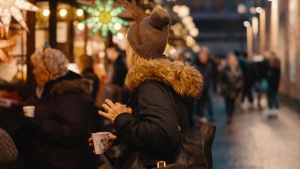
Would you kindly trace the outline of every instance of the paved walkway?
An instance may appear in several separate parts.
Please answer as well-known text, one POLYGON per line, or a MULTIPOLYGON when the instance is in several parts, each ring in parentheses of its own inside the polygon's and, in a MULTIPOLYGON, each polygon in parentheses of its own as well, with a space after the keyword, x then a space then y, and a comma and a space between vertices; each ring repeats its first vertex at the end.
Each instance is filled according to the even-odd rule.
POLYGON ((215 100, 214 109, 216 119, 214 123, 217 127, 217 130, 213 146, 213 161, 214 169, 300 169, 300 116, 287 107, 281 106, 280 113, 277 119, 269 119, 261 114, 262 113, 258 111, 244 112, 240 111, 236 112, 233 123, 229 125, 226 124, 226 118, 224 110, 224 103, 222 98, 217 97, 215 100))

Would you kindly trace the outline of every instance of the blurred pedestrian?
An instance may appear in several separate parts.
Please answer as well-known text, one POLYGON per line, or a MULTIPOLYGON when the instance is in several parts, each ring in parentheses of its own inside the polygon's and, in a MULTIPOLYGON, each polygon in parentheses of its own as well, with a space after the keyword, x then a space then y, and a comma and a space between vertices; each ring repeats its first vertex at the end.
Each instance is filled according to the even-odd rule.
POLYGON ((87 55, 82 55, 75 59, 75 61, 76 63, 80 72, 81 77, 88 80, 92 83, 92 89, 91 96, 93 100, 94 104, 94 107, 92 111, 91 112, 91 132, 96 132, 105 130, 104 124, 104 120, 106 120, 102 117, 99 117, 98 112, 99 109, 101 109, 101 107, 97 105, 96 106, 97 97, 99 94, 103 94, 102 93, 98 93, 100 85, 99 79, 97 75, 94 72, 93 65, 94 67, 94 62, 92 57, 87 55))
POLYGON ((204 86, 199 102, 199 108, 200 122, 205 123, 207 122, 206 115, 205 111, 207 113, 210 121, 214 121, 214 117, 212 105, 213 103, 213 94, 215 90, 216 86, 217 72, 217 67, 215 63, 211 60, 210 56, 210 52, 208 48, 207 47, 203 47, 201 51, 199 52, 198 57, 195 62, 195 64, 197 68, 202 75, 204 79, 204 86))
POLYGON ((278 113, 279 105, 277 97, 280 79, 280 61, 279 59, 274 52, 272 52, 269 58, 270 68, 269 66, 268 75, 268 80, 269 86, 267 94, 268 102, 268 106, 269 110, 266 111, 266 114, 270 117, 277 117, 278 113))
POLYGON ((245 103, 245 98, 247 97, 249 104, 249 110, 253 110, 253 105, 254 101, 253 94, 254 79, 253 69, 253 65, 252 63, 248 61, 247 56, 243 55, 244 54, 236 51, 234 53, 237 57, 239 64, 243 74, 243 79, 244 83, 243 88, 241 92, 241 98, 239 98, 241 103, 241 104, 245 103))
POLYGON ((269 52, 265 52, 264 55, 254 54, 253 59, 252 57, 253 64, 253 68, 255 80, 255 90, 257 94, 257 105, 259 110, 262 110, 263 108, 261 104, 261 97, 267 94, 268 87, 268 83, 267 79, 269 67, 269 62, 267 58, 269 57, 269 52))
POLYGON ((117 137, 124 148, 117 160, 115 166, 116 169, 131 168, 137 168, 137 166, 157 166, 156 159, 168 161, 172 159, 178 150, 180 142, 180 132, 179 128, 184 129, 189 127, 186 115, 186 111, 182 98, 187 97, 198 97, 202 86, 202 79, 199 72, 188 64, 178 61, 172 61, 163 54, 167 44, 169 33, 170 16, 166 10, 157 6, 150 14, 150 16, 142 17, 130 26, 127 35, 127 46, 126 50, 127 58, 127 63, 129 70, 125 82, 126 88, 131 92, 131 96, 127 105, 113 102, 107 99, 103 105, 106 109, 106 112, 99 112, 99 114, 109 119, 114 125, 117 132, 117 137), (140 158, 143 161, 133 161, 140 158))
POLYGON ((117 44, 111 44, 111 45, 107 47, 106 51, 108 60, 109 60, 107 72, 108 76, 108 89, 109 97, 114 100, 122 103, 126 103, 128 99, 128 95, 129 95, 126 90, 125 91, 123 87, 124 85, 124 81, 128 71, 126 65, 126 57, 124 51, 123 51, 119 48, 117 44))
POLYGON ((78 67, 81 76, 86 79, 91 80, 92 84, 92 88, 91 97, 92 97, 94 101, 96 101, 97 93, 98 95, 99 85, 99 79, 97 75, 94 72, 93 65, 94 67, 94 62, 92 57, 87 55, 82 55, 77 58, 76 59, 75 61, 78 67))
POLYGON ((28 133, 28 168, 33 169, 84 169, 91 169, 93 164, 91 151, 86 142, 90 134, 90 109, 93 105, 89 95, 91 91, 91 85, 88 81, 83 79, 77 74, 67 69, 68 61, 65 56, 61 51, 49 47, 42 49, 38 49, 30 56, 34 67, 33 72, 38 86, 34 94, 35 102, 29 104, 35 105, 35 112, 34 117, 24 117, 24 121, 21 128, 28 133))
MULTIPOLYGON (((184 100, 185 102, 187 113, 188 119, 190 127, 194 127, 195 125, 195 120, 194 115, 196 110, 195 109, 195 105, 196 99, 192 98, 187 98, 184 100)), ((180 53, 178 57, 176 60, 189 63, 191 66, 196 67, 194 61, 192 54, 190 51, 185 51, 181 53, 180 53)))
POLYGON ((233 114, 235 110, 235 101, 239 92, 240 92, 243 86, 243 74, 238 62, 238 61, 234 53, 229 53, 227 56, 227 67, 225 67, 222 73, 221 78, 222 94, 224 97, 225 101, 225 105, 227 117, 227 124, 230 124, 232 121, 233 114))

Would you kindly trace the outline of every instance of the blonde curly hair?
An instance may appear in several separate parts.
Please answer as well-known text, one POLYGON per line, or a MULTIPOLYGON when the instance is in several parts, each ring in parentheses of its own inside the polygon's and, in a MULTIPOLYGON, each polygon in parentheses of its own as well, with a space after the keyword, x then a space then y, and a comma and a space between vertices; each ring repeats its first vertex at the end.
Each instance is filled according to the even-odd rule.
POLYGON ((39 68, 46 72, 50 73, 49 74, 50 79, 49 80, 55 79, 59 77, 63 76, 67 73, 68 69, 68 66, 69 62, 66 58, 64 54, 59 50, 50 48, 46 48, 43 52, 43 49, 37 49, 31 56, 31 60, 35 68, 39 68))

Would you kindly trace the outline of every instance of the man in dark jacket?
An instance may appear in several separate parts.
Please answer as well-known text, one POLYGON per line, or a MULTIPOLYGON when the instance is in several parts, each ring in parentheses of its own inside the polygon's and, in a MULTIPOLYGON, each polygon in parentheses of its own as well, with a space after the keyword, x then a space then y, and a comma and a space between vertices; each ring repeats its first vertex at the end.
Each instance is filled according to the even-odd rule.
POLYGON ((199 54, 197 60, 196 58, 195 64, 197 68, 202 75, 204 79, 204 87, 200 97, 199 104, 199 108, 200 122, 205 123, 207 122, 205 115, 205 110, 207 110, 207 112, 211 121, 215 120, 214 119, 212 107, 213 101, 212 99, 216 83, 217 71, 217 67, 215 63, 210 58, 209 48, 203 47, 199 54))
POLYGON ((94 73, 93 67, 94 63, 93 58, 91 56, 83 55, 76 59, 76 63, 79 69, 80 73, 83 78, 91 80, 92 84, 92 89, 91 96, 95 102, 98 93, 99 87, 99 80, 98 76, 94 73))
POLYGON ((115 44, 110 45, 106 50, 108 59, 109 59, 108 70, 107 69, 108 75, 108 84, 110 84, 111 97, 113 97, 119 94, 121 95, 121 97, 119 101, 117 96, 117 101, 122 103, 126 103, 128 100, 128 96, 129 94, 123 89, 124 83, 125 78, 127 74, 126 59, 124 52, 115 44))

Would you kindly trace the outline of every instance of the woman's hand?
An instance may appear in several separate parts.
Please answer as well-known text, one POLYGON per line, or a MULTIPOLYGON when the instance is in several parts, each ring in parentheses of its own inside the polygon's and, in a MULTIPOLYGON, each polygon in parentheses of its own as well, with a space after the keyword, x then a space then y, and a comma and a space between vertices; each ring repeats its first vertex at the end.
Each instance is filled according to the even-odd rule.
MULTIPOLYGON (((107 144, 108 150, 114 142, 115 141, 117 140, 117 136, 116 136, 111 133, 109 133, 109 139, 107 144)), ((88 140, 90 148, 91 147, 95 146, 94 145, 93 143, 93 139, 91 136, 88 140)))
POLYGON ((107 112, 100 111, 99 109, 99 114, 107 119, 113 123, 114 123, 115 120, 117 116, 123 113, 133 114, 132 113, 132 109, 128 107, 125 106, 127 105, 123 105, 117 102, 115 103, 114 104, 111 100, 107 99, 106 99, 102 106, 106 111, 107 112))

